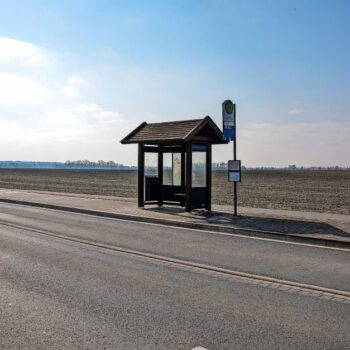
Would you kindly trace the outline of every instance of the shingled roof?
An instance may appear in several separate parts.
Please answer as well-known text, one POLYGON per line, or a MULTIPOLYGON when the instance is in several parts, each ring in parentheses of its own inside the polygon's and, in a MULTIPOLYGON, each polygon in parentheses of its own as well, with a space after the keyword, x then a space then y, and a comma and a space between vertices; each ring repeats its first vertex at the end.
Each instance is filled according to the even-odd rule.
POLYGON ((149 123, 144 122, 141 124, 121 141, 122 144, 139 143, 152 143, 187 142, 200 139, 214 144, 227 143, 224 139, 221 131, 209 116, 202 119, 198 119, 179 121, 156 123, 149 123))

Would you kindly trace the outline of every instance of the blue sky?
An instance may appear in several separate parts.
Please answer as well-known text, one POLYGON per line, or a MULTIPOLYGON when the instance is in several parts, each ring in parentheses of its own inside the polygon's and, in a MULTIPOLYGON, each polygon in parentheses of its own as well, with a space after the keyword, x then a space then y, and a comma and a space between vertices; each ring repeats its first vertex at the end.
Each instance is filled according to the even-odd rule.
MULTIPOLYGON (((349 165, 350 101, 350 1, 256 1, 1 1, 0 24, 0 128, 8 131, 0 142, 0 159, 47 160, 63 161, 67 159, 114 160, 129 164, 137 163, 135 147, 120 145, 117 141, 143 120, 151 122, 202 117, 208 114, 221 126, 221 101, 230 97, 237 105, 238 137, 238 155, 246 165, 349 165)), ((214 148, 214 161, 224 161, 232 157, 231 146, 219 146, 214 148)))

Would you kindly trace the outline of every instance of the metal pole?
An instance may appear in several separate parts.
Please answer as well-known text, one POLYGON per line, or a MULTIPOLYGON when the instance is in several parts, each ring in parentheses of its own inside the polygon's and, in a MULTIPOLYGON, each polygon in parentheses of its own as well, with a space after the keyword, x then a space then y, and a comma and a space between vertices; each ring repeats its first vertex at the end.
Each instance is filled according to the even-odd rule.
MULTIPOLYGON (((236 124, 236 104, 233 104, 233 108, 234 128, 234 133, 233 150, 233 154, 234 160, 237 160, 237 143, 236 124)), ((234 216, 237 216, 237 182, 234 182, 234 216)))

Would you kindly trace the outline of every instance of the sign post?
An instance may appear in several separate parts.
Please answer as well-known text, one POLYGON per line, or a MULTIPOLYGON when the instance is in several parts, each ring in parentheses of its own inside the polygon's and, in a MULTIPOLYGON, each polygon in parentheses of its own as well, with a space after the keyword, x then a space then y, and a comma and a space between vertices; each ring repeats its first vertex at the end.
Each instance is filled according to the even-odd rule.
POLYGON ((228 181, 233 182, 234 188, 234 199, 233 197, 234 205, 234 216, 237 216, 237 182, 241 182, 241 161, 237 160, 237 148, 236 125, 236 105, 230 100, 225 100, 222 105, 223 121, 223 131, 224 139, 228 141, 233 141, 233 160, 228 161, 228 181))

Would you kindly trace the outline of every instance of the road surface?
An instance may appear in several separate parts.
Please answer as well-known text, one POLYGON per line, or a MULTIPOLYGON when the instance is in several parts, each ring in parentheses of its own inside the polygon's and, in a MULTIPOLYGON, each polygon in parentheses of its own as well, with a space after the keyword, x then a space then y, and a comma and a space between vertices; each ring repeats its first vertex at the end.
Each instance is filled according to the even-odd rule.
POLYGON ((200 346, 209 350, 222 349, 350 349, 350 252, 343 249, 334 249, 262 239, 184 229, 83 215, 0 203, 0 349, 192 349, 200 346))

